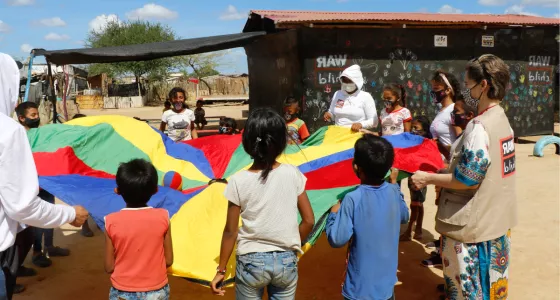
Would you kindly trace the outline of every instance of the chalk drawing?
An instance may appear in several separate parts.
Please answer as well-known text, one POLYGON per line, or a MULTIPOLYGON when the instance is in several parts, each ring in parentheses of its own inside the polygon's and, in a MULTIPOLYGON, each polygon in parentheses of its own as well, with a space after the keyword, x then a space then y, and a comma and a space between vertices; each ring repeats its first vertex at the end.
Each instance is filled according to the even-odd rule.
POLYGON ((411 61, 415 61, 417 60, 417 56, 411 50, 407 49, 396 49, 396 50, 388 54, 391 61, 395 60, 399 62, 405 71, 408 67, 411 61))

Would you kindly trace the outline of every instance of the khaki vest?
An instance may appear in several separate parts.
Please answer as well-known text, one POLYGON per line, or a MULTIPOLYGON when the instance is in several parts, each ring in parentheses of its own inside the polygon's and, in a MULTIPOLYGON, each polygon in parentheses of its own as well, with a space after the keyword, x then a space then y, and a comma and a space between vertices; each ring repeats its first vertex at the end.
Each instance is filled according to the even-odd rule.
MULTIPOLYGON (((462 190, 442 189, 436 220, 436 231, 455 240, 465 243, 475 243, 493 240, 506 234, 508 230, 516 225, 517 221, 515 181, 515 152, 513 136, 509 122, 502 107, 498 106, 491 108, 472 121, 482 124, 489 137, 489 149, 490 163, 484 179, 477 189, 469 190, 462 190)), ((461 152, 463 144, 464 136, 461 136, 452 154, 449 170, 452 174, 461 159, 461 152)))

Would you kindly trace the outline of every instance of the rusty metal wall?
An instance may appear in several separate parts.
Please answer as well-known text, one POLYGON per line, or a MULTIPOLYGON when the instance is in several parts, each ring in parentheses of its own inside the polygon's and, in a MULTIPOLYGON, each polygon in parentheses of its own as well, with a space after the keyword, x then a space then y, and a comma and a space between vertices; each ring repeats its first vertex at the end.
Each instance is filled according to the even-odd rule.
POLYGON ((248 58, 249 82, 249 102, 251 110, 258 107, 271 107, 280 112, 282 111, 285 98, 290 95, 301 95, 302 86, 301 77, 302 73, 301 62, 299 55, 298 38, 298 32, 295 30, 291 30, 268 35, 260 39, 245 47, 248 58))

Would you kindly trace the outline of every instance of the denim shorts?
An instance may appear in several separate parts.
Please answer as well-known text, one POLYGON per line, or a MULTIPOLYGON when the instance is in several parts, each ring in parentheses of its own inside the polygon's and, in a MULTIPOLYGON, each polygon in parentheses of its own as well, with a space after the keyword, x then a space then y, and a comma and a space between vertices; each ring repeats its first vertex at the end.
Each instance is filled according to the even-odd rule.
POLYGON ((127 292, 118 290, 112 287, 111 288, 109 296, 109 300, 169 300, 170 288, 168 284, 162 288, 158 290, 145 292, 127 292))
POLYGON ((298 277, 298 258, 294 252, 264 252, 260 253, 252 253, 245 255, 237 256, 236 279, 236 299, 240 300, 261 299, 266 287, 270 300, 288 300, 295 299, 298 277))

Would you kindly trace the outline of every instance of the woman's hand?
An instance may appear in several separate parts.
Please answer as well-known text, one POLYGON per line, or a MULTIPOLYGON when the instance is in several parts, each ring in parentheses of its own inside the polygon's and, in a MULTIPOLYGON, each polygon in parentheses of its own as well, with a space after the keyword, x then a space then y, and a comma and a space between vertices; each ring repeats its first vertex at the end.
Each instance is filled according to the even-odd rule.
POLYGON ((332 114, 329 112, 325 112, 324 117, 324 121, 327 122, 331 122, 333 118, 332 114))
POLYGON ((221 296, 224 296, 225 292, 225 289, 221 286, 226 275, 218 273, 215 276, 215 277, 211 283, 211 289, 213 294, 221 296))
POLYGON ((359 132, 363 127, 361 123, 354 123, 351 128, 352 131, 355 132, 359 132))
POLYGON ((410 179, 412 183, 413 188, 416 190, 420 190, 425 187, 430 183, 428 182, 430 174, 426 172, 422 171, 417 171, 417 172, 413 174, 413 175, 410 179))

